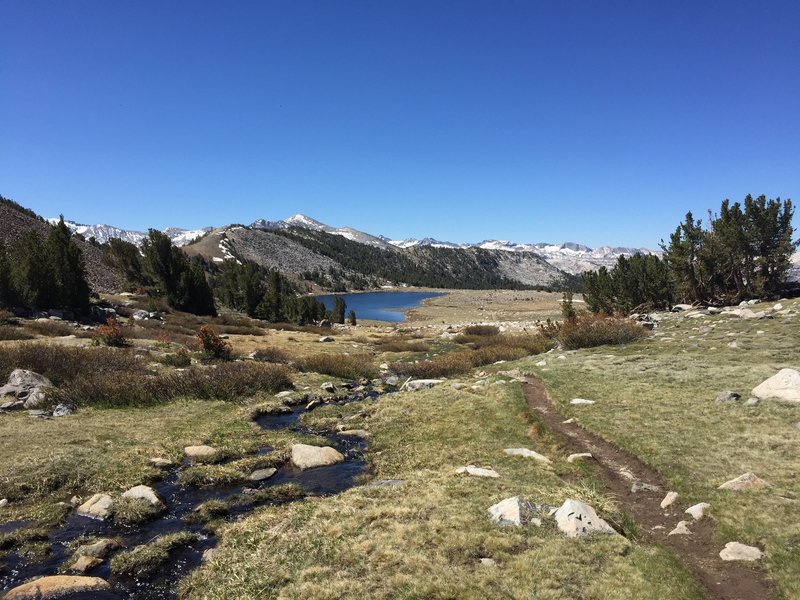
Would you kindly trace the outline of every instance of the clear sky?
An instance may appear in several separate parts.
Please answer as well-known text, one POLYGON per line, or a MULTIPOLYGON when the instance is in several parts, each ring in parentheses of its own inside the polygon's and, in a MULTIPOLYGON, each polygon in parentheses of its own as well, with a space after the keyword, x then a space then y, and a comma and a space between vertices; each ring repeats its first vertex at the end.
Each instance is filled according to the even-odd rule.
POLYGON ((258 218, 277 219, 301 212, 335 226, 347 225, 396 238, 429 236, 456 242, 501 239, 656 247, 691 209, 699 218, 726 198, 739 201, 748 193, 800 200, 800 1, 693 1, 339 0, 301 1, 0 0, 0 193, 46 216, 139 229, 249 223, 258 218))

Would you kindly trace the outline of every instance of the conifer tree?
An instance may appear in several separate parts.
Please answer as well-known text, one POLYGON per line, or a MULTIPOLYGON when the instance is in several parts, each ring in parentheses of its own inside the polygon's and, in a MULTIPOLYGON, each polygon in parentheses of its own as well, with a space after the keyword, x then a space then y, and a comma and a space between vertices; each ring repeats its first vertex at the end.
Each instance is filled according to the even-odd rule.
POLYGON ((70 231, 64 222, 62 214, 58 223, 50 229, 46 245, 52 267, 54 292, 53 305, 57 307, 80 312, 84 312, 88 309, 90 289, 86 279, 82 252, 73 239, 70 231))

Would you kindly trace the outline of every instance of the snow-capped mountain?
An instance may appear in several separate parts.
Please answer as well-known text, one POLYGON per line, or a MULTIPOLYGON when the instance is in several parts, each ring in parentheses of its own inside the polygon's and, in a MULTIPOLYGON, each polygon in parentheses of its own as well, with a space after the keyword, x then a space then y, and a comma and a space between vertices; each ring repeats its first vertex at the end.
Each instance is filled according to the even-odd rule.
MULTIPOLYGON (((479 248, 489 250, 498 250, 515 253, 526 252, 535 253, 552 265, 568 273, 577 274, 604 266, 612 268, 620 255, 630 256, 637 253, 653 253, 650 249, 606 246, 593 248, 578 243, 568 242, 560 244, 542 243, 522 243, 505 240, 486 240, 473 244, 467 243, 461 244, 438 240, 433 238, 393 240, 383 236, 377 236, 349 227, 333 227, 302 214, 296 214, 282 220, 258 219, 251 224, 250 228, 270 230, 298 227, 342 236, 353 241, 385 249, 405 249, 417 247, 454 248, 479 248)), ((91 237, 102 243, 113 237, 140 245, 147 233, 106 225, 85 225, 66 221, 67 226, 87 239, 91 237)), ((176 246, 183 246, 214 229, 210 227, 192 230, 171 227, 164 230, 176 246)), ((54 224, 58 219, 48 220, 54 224)))
MULTIPOLYGON (((147 235, 145 232, 124 229, 114 226, 102 224, 90 225, 81 224, 70 221, 64 221, 68 228, 74 233, 78 233, 86 239, 94 238, 98 243, 104 243, 113 238, 121 239, 139 246, 147 235)), ((211 227, 193 230, 170 227, 163 231, 172 241, 177 246, 183 246, 210 231, 211 227)), ((53 224, 57 223, 59 219, 51 218, 47 221, 53 224)))
POLYGON ((332 234, 342 236, 353 241, 386 249, 391 248, 391 243, 381 237, 376 236, 348 227, 332 227, 305 215, 299 214, 295 214, 281 221, 272 221, 261 219, 254 221, 251 225, 251 227, 262 229, 286 229, 290 227, 299 227, 317 231, 321 231, 332 234))

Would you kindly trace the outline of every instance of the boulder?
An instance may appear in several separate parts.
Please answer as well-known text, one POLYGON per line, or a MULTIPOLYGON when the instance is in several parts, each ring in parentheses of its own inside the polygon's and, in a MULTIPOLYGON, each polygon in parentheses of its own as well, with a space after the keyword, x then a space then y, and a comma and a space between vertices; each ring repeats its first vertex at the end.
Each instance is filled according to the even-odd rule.
POLYGON ((52 386, 52 384, 46 377, 31 371, 23 369, 15 369, 10 375, 6 384, 0 388, 0 397, 7 395, 15 397, 17 401, 24 401, 24 408, 29 409, 36 408, 44 403, 46 398, 44 390, 52 386))
POLYGON ((582 502, 568 498, 561 507, 557 509, 554 515, 558 529, 568 537, 575 538, 585 536, 594 533, 612 534, 616 533, 610 525, 598 516, 592 507, 582 502))
POLYGON ((640 481, 637 480, 633 482, 631 489, 631 493, 646 492, 656 492, 660 489, 658 486, 640 481))
POLYGON ((53 417, 61 417, 71 415, 73 412, 72 408, 64 404, 58 404, 54 409, 52 413, 53 417))
POLYGON ((164 503, 154 490, 150 487, 145 485, 138 485, 131 488, 122 494, 122 497, 140 499, 148 502, 152 506, 159 509, 164 509, 164 503))
POLYGON ((257 482, 265 480, 270 478, 277 472, 277 468, 266 468, 253 471, 248 478, 249 481, 257 482))
POLYGON ((329 382, 325 382, 320 385, 320 389, 321 389, 327 393, 331 393, 331 394, 336 392, 336 388, 333 382, 327 381, 329 382))
POLYGON ((113 501, 111 497, 105 494, 97 493, 77 508, 77 512, 79 515, 102 520, 107 518, 111 515, 113 508, 113 501))
POLYGON ((691 535, 692 533, 688 528, 688 521, 680 521, 673 530, 668 533, 669 536, 676 535, 691 535))
POLYGON ((764 555, 762 551, 759 548, 742 544, 738 542, 729 542, 719 554, 721 559, 727 561, 741 560, 746 561, 755 561, 761 559, 764 555))
POLYGON ((320 343, 325 343, 334 342, 334 338, 330 336, 324 336, 318 339, 320 343))
POLYGON ((4 498, 0 499, 0 508, 2 508, 8 505, 9 503, 9 502, 7 498, 4 498))
POLYGON ((786 368, 781 370, 775 375, 767 379, 752 390, 751 395, 756 398, 762 399, 773 398, 793 403, 800 403, 800 372, 793 369, 786 368))
POLYGON ((521 456, 527 458, 532 458, 538 461, 546 463, 551 463, 550 459, 536 452, 526 448, 507 448, 503 450, 507 454, 513 456, 521 456))
POLYGON ((207 445, 196 445, 192 446, 188 446, 184 448, 184 454, 191 459, 206 459, 214 457, 217 453, 217 449, 207 445))
POLYGON ((443 383, 444 380, 440 379, 420 379, 418 380, 413 380, 406 383, 404 387, 410 391, 415 391, 423 389, 427 389, 432 387, 438 384, 443 383))
POLYGON ((479 477, 497 478, 501 475, 494 470, 489 468, 480 468, 473 465, 467 465, 469 466, 461 467, 457 468, 455 472, 458 474, 466 474, 479 477))
POLYGON ((150 312, 140 309, 133 312, 132 318, 136 321, 146 320, 150 318, 150 312))
POLYGON ((503 500, 487 509, 491 520, 503 526, 520 526, 530 523, 541 525, 541 521, 535 517, 536 511, 533 505, 529 502, 517 496, 514 496, 503 500))
POLYGON ((153 466, 159 468, 167 468, 173 465, 172 461, 166 458, 160 457, 152 457, 147 461, 153 466))
POLYGON ((692 516, 694 520, 699 520, 703 518, 705 509, 710 508, 710 504, 703 502, 701 502, 690 507, 685 510, 685 514, 686 513, 692 516))
POLYGON ((755 488, 759 488, 768 484, 751 472, 748 472, 720 485, 717 489, 723 489, 727 490, 740 491, 755 488))
POLYGON ((72 594, 86 593, 110 590, 110 585, 103 579, 96 577, 58 575, 43 577, 16 587, 7 592, 3 600, 48 600, 58 598, 72 594))
POLYGON ((113 550, 117 549, 119 546, 118 542, 112 539, 104 538, 92 543, 78 547, 75 553, 76 556, 88 556, 103 559, 113 550))
POLYGON ((291 448, 291 460, 294 465, 302 470, 331 465, 345 461, 345 457, 334 448, 327 446, 322 447, 303 444, 294 444, 291 448))
POLYGON ((662 501, 661 500, 660 507, 663 509, 665 509, 673 504, 677 500, 679 496, 677 492, 671 491, 666 494, 666 495, 662 501))
POLYGON ((83 574, 102 563, 102 559, 96 557, 85 555, 83 555, 78 557, 76 561, 68 568, 68 571, 83 574))
POLYGON ((740 400, 741 395, 733 391, 728 390, 718 393, 715 398, 715 402, 720 403, 730 402, 734 402, 740 400))

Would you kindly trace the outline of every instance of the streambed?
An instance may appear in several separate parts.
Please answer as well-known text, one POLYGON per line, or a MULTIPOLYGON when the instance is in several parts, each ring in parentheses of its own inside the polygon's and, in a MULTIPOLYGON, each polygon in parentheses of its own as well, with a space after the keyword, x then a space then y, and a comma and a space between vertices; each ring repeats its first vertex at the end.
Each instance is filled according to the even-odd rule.
MULTIPOLYGON (((254 421, 262 428, 268 430, 286 430, 320 436, 345 456, 345 462, 301 471, 289 462, 282 465, 274 475, 265 481, 218 486, 188 487, 178 484, 180 472, 191 465, 190 460, 166 471, 163 478, 151 486, 165 502, 166 511, 153 520, 141 525, 127 526, 108 520, 95 520, 72 512, 61 526, 50 533, 47 542, 49 550, 46 560, 32 561, 16 552, 10 552, 3 558, 0 573, 0 589, 3 593, 31 579, 57 574, 71 559, 74 541, 87 537, 117 538, 120 542, 119 553, 152 541, 159 536, 181 532, 196 533, 197 541, 169 552, 169 560, 154 573, 141 578, 113 575, 110 568, 111 556, 84 574, 108 580, 113 591, 80 593, 60 597, 66 600, 94 599, 99 600, 165 600, 177 597, 176 590, 179 580, 201 564, 203 553, 216 545, 216 537, 205 533, 203 523, 190 518, 197 507, 210 500, 222 500, 287 484, 297 484, 306 495, 329 495, 341 493, 362 481, 368 470, 364 455, 367 443, 362 439, 325 430, 312 429, 299 424, 299 418, 307 411, 305 404, 288 408, 282 414, 259 414, 254 421)), ((367 393, 355 393, 332 399, 335 404, 377 401, 379 393, 372 391, 367 393)), ((268 501, 235 506, 226 515, 227 519, 237 518, 259 506, 280 501, 268 501)), ((18 521, 0 526, 2 531, 11 531, 31 523, 18 521)), ((257 452, 264 454, 273 450, 265 446, 257 452)))

